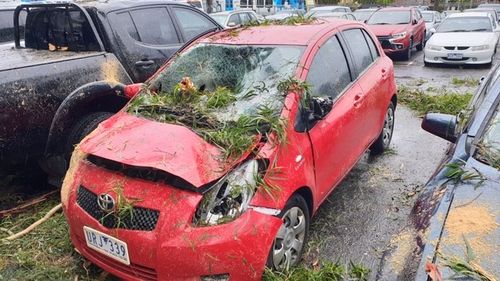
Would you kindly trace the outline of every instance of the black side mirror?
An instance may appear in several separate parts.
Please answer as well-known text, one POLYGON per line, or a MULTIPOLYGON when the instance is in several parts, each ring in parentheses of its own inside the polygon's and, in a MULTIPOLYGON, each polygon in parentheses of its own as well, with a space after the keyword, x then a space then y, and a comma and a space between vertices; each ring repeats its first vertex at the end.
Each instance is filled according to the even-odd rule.
POLYGON ((413 19, 412 24, 415 25, 419 22, 415 19, 413 19))
POLYGON ((457 129, 457 120, 456 116, 447 114, 433 113, 427 113, 424 118, 421 125, 422 129, 426 131, 442 138, 446 140, 454 143, 457 138, 456 127, 457 129))

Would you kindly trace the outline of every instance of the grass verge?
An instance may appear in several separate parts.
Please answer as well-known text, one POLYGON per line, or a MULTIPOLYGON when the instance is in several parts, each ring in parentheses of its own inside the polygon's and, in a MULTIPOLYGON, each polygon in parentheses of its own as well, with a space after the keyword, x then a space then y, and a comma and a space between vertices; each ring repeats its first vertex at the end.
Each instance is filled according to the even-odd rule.
POLYGON ((460 94, 452 92, 445 92, 434 95, 430 95, 418 89, 413 89, 403 86, 398 86, 398 102, 402 103, 418 113, 419 115, 423 115, 428 112, 436 112, 455 115, 459 113, 466 108, 473 95, 469 93, 464 94, 460 94))
POLYGON ((367 281, 370 271, 370 270, 361 265, 350 262, 347 266, 339 263, 326 262, 319 268, 309 268, 302 266, 290 269, 288 272, 274 272, 270 270, 266 270, 263 277, 263 281, 316 281, 342 281, 346 280, 355 281, 367 281))
POLYGON ((61 211, 26 235, 12 241, 6 241, 2 239, 25 228, 42 217, 53 207, 59 203, 59 198, 57 194, 50 199, 17 216, 4 217, 0 222, 0 280, 69 280, 97 280, 101 274, 101 270, 85 261, 79 254, 75 252, 69 238, 68 226, 61 211))

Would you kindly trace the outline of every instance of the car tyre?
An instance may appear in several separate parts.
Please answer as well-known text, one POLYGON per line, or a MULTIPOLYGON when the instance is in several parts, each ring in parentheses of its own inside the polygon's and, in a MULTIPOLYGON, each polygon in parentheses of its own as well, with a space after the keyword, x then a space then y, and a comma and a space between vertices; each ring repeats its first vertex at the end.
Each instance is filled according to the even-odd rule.
POLYGON ((410 60, 413 46, 413 39, 410 39, 410 43, 408 48, 407 49, 403 54, 403 59, 407 61, 408 60, 410 60))
POLYGON ((419 43, 416 47, 417 51, 422 51, 424 49, 425 45, 425 33, 424 31, 424 36, 423 36, 421 41, 420 44, 419 43))
POLYGON ((282 219, 283 223, 277 233, 269 253, 267 264, 268 268, 278 271, 284 271, 297 265, 300 261, 305 245, 307 241, 310 222, 310 212, 307 204, 305 200, 302 196, 296 194, 292 196, 285 206, 285 208, 280 212, 279 217, 282 219))
POLYGON ((393 133, 395 121, 395 105, 391 102, 387 110, 385 115, 383 128, 380 134, 374 143, 370 146, 370 154, 377 155, 382 153, 389 148, 393 133))
POLYGON ((107 112, 94 112, 84 116, 77 121, 70 130, 67 138, 66 145, 66 159, 69 160, 74 149, 74 146, 79 143, 82 139, 95 129, 101 122, 107 119, 113 115, 113 113, 107 112))

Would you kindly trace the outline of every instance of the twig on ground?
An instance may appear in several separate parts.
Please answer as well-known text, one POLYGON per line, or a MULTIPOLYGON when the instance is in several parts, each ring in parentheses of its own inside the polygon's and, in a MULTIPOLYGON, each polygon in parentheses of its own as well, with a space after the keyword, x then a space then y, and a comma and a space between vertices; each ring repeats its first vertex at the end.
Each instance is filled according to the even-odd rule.
POLYGON ((5 238, 3 239, 10 241, 18 238, 30 232, 38 226, 48 220, 48 219, 62 208, 62 204, 60 203, 54 207, 43 217, 37 221, 35 222, 25 229, 15 234, 5 238))

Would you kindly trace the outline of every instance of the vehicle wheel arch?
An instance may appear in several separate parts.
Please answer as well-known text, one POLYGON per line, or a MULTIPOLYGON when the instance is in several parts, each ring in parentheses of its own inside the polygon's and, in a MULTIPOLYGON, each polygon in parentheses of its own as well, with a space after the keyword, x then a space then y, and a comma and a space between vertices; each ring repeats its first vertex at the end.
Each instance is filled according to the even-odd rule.
POLYGON ((312 218, 313 214, 315 213, 314 208, 314 199, 312 191, 310 187, 306 186, 303 186, 299 188, 289 197, 291 198, 295 195, 299 195, 304 198, 305 202, 306 201, 309 212, 310 217, 312 218))
POLYGON ((57 110, 52 122, 49 133, 45 150, 45 155, 56 154, 62 152, 60 143, 64 141, 65 132, 67 132, 79 118, 93 112, 101 111, 105 111, 114 113, 119 111, 129 101, 124 94, 125 85, 120 83, 115 83, 104 81, 99 81, 84 85, 74 91, 66 97, 57 110))
POLYGON ((397 94, 394 93, 391 98, 391 102, 393 103, 394 107, 395 110, 397 106, 397 94))

